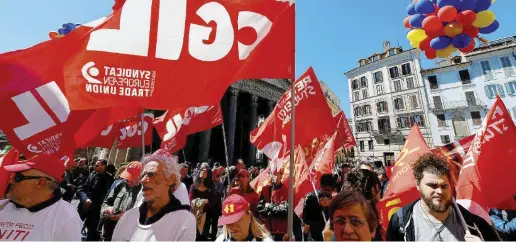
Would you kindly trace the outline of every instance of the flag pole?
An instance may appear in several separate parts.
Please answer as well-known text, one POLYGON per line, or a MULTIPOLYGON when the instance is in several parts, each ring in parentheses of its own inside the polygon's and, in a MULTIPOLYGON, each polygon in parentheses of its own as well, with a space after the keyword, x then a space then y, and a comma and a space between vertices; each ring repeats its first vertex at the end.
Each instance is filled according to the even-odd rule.
POLYGON ((186 159, 186 157, 184 149, 181 149, 183 155, 184 161, 184 162, 188 161, 186 159))
POLYGON ((456 202, 454 197, 452 197, 452 202, 459 218, 462 226, 465 230, 466 234, 471 234, 468 227, 462 214, 456 202))
POLYGON ((142 159, 144 158, 145 154, 145 136, 143 128, 144 124, 144 110, 143 110, 140 116, 141 118, 141 124, 140 126, 141 130, 142 146, 142 159))
POLYGON ((295 23, 295 10, 296 4, 293 4, 294 11, 293 22, 293 51, 292 55, 291 78, 291 134, 289 170, 289 177, 290 175, 289 184, 289 189, 288 224, 287 231, 289 238, 292 241, 294 238, 293 229, 294 203, 293 205, 294 195, 293 183, 294 169, 294 162, 295 154, 294 156, 295 138, 295 82, 296 78, 295 69, 295 23))
POLYGON ((226 162, 226 173, 228 185, 228 187, 231 191, 232 186, 231 185, 229 170, 230 164, 228 157, 227 147, 226 140, 226 135, 225 130, 224 123, 221 124, 223 135, 223 139, 224 147, 226 162))

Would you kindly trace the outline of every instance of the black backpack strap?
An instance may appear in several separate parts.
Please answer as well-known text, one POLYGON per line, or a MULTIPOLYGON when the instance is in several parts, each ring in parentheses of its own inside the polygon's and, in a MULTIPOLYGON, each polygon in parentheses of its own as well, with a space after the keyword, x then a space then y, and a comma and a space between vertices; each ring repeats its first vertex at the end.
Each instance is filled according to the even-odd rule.
POLYGON ((405 234, 406 231, 405 230, 404 218, 403 214, 404 210, 404 207, 402 207, 396 212, 397 218, 398 216, 399 231, 400 233, 405 234))

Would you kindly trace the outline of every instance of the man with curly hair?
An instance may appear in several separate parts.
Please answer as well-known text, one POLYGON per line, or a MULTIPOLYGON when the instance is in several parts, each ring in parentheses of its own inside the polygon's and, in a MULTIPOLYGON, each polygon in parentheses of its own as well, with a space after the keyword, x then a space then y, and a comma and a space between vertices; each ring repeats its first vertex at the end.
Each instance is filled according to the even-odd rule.
POLYGON ((399 210, 391 217, 387 231, 386 237, 387 241, 478 241, 482 240, 487 241, 492 241, 499 240, 499 238, 491 226, 484 220, 478 216, 471 213, 466 209, 458 205, 460 211, 456 211, 452 197, 452 188, 450 184, 450 172, 447 163, 434 154, 428 153, 420 157, 413 165, 413 170, 416 181, 416 187, 420 194, 420 199, 415 201, 399 210), (463 228, 460 216, 461 213, 467 223, 467 228, 463 228))

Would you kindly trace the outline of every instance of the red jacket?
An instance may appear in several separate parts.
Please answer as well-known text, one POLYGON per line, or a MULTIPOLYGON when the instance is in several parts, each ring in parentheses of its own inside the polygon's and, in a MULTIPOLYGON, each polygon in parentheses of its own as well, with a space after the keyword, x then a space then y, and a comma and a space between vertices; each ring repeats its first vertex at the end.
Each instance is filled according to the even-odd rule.
POLYGON ((248 187, 247 191, 246 192, 242 192, 240 188, 241 187, 233 187, 231 191, 231 195, 235 194, 244 197, 249 204, 250 205, 250 209, 253 213, 253 215, 257 216, 257 207, 260 197, 258 194, 252 187, 248 187))
MULTIPOLYGON (((284 202, 288 201, 288 193, 289 191, 287 186, 281 185, 280 187, 273 190, 271 185, 267 185, 262 188, 261 195, 261 199, 263 199, 262 203, 270 203, 278 205, 284 202)), ((265 217, 261 220, 266 226, 272 234, 286 234, 288 227, 288 217, 280 218, 275 218, 265 217)))

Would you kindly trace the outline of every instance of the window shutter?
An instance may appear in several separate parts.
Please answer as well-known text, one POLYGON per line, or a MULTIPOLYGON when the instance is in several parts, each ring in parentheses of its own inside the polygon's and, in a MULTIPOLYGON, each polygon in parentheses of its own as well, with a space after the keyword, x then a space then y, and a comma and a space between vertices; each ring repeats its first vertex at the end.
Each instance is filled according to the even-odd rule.
POLYGON ((504 85, 508 95, 510 96, 514 96, 516 95, 516 91, 515 89, 516 83, 514 83, 508 82, 510 83, 505 83, 504 85))
POLYGON ((489 99, 493 99, 494 97, 494 93, 493 95, 490 91, 489 85, 485 85, 484 87, 486 95, 489 99))
POLYGON ((514 120, 516 121, 516 107, 514 107, 512 108, 514 120))
POLYGON ((503 98, 504 96, 505 98, 505 94, 503 86, 499 84, 496 84, 497 91, 499 96, 503 98))

